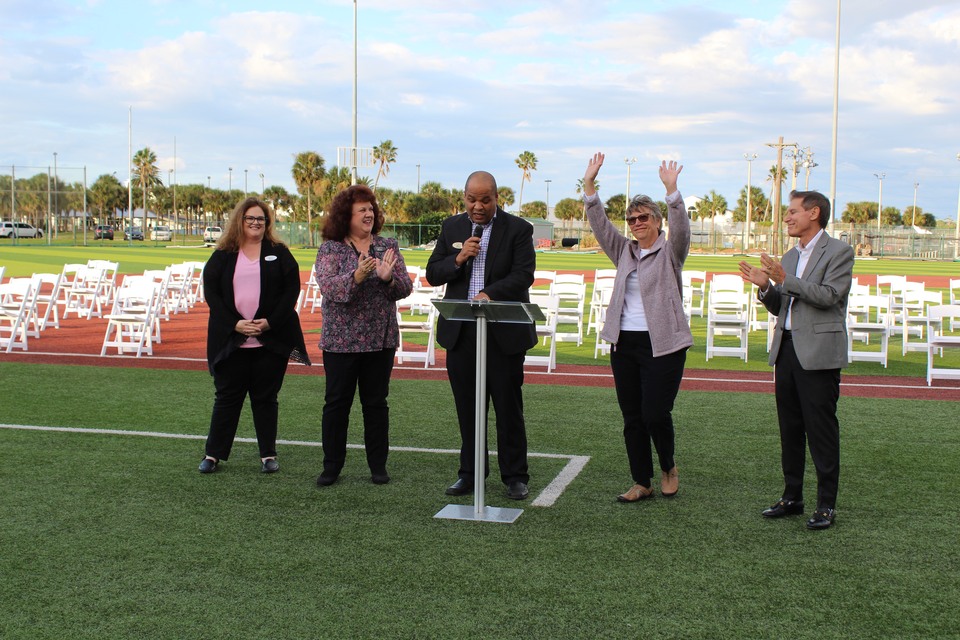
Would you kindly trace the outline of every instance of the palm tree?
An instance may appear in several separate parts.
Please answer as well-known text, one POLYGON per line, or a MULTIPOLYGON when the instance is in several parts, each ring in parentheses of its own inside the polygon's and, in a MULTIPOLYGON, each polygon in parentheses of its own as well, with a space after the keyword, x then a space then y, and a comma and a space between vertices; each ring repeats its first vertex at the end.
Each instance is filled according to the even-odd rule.
POLYGON ((514 204, 516 200, 514 191, 511 187, 505 186, 500 186, 498 189, 498 198, 501 208, 506 209, 514 204))
POLYGON ((722 215, 726 213, 727 207, 727 202, 724 196, 718 194, 715 190, 711 190, 708 195, 704 196, 705 206, 708 207, 711 213, 712 227, 712 233, 714 240, 714 253, 716 253, 717 244, 716 223, 716 216, 718 212, 722 215))
POLYGON ((522 208, 522 200, 524 181, 531 181, 531 172, 537 170, 537 159, 534 153, 530 151, 523 151, 515 161, 522 173, 520 189, 518 201, 518 210, 522 208))
POLYGON ((311 198, 325 176, 324 160, 318 153, 311 151, 297 153, 292 169, 292 176, 297 186, 297 190, 301 195, 306 196, 307 203, 308 247, 313 245, 313 236, 311 232, 311 198))
POLYGON ((162 184, 160 177, 160 172, 156 164, 157 160, 157 156, 148 146, 135 153, 132 160, 133 164, 133 177, 138 184, 143 195, 143 220, 142 229, 146 234, 147 224, 147 200, 150 187, 162 184))
POLYGON ((379 166, 373 189, 375 191, 381 176, 386 176, 389 172, 390 164, 396 162, 397 156, 397 149, 393 144, 391 140, 384 140, 377 146, 373 148, 373 157, 379 166))
MULTIPOLYGON (((584 190, 584 186, 583 179, 581 178, 576 181, 575 191, 577 195, 581 200, 581 213, 582 219, 585 219, 585 211, 586 207, 585 202, 582 201, 582 195, 584 190)), ((594 183, 595 187, 595 191, 599 191, 600 187, 600 182, 596 179, 594 183)), ((626 202, 623 207, 626 208, 626 202)))

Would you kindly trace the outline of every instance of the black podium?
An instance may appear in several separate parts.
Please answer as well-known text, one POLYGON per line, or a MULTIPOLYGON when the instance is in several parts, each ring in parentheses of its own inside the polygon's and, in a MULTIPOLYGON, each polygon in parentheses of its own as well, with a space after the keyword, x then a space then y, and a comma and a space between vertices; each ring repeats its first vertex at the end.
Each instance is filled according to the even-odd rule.
POLYGON ((522 509, 485 506, 485 478, 487 392, 486 379, 487 322, 532 324, 545 318, 539 306, 533 303, 466 300, 447 300, 435 299, 431 301, 446 320, 476 322, 476 346, 475 458, 474 495, 474 506, 450 504, 435 514, 435 518, 507 523, 513 523, 523 513, 522 509))

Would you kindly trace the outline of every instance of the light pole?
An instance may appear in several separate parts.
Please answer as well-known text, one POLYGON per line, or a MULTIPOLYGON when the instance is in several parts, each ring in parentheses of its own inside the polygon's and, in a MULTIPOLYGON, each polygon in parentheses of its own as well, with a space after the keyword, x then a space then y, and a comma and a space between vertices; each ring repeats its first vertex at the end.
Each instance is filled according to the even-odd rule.
POLYGON ((417 194, 421 193, 420 192, 420 170, 421 166, 418 162, 418 164, 416 164, 417 170, 417 194))
POLYGON ((260 172, 262 173, 258 173, 261 180, 261 196, 264 194, 265 190, 264 173, 260 172))
POLYGON ((232 167, 228 167, 228 193, 233 190, 232 189, 232 173, 233 169, 232 167))
POLYGON ((878 173, 874 173, 873 175, 878 178, 879 183, 878 206, 878 222, 877 226, 878 236, 878 241, 881 230, 882 212, 882 189, 883 181, 885 177, 885 172, 878 173))
POLYGON ((248 169, 244 169, 244 197, 247 197, 248 193, 248 169))
MULTIPOLYGON (((168 189, 169 187, 172 191, 173 180, 172 179, 173 169, 169 169, 168 172, 168 189)), ((174 229, 176 225, 174 222, 174 229)))
POLYGON ((553 181, 550 179, 545 179, 544 181, 546 185, 546 207, 547 219, 550 215, 550 208, 549 204, 550 202, 549 197, 549 193, 550 183, 553 181))
MULTIPOLYGON (((627 217, 627 209, 629 208, 630 196, 630 187, 631 165, 638 161, 636 157, 625 157, 624 161, 627 167, 627 175, 625 201, 625 218, 627 217)), ((630 237, 628 224, 625 219, 624 222, 624 236, 630 237)))
POLYGON ((811 170, 819 164, 813 161, 813 153, 809 147, 806 147, 804 154, 804 159, 802 165, 805 169, 805 185, 804 190, 809 190, 809 182, 811 170))
POLYGON ((914 185, 913 212, 912 210, 912 226, 916 226, 916 211, 917 191, 919 186, 919 182, 915 182, 914 185))
POLYGON ((208 183, 208 190, 212 189, 211 188, 211 176, 208 175, 207 177, 208 183))
POLYGON ((742 243, 744 253, 746 253, 750 240, 750 228, 752 216, 752 162, 758 157, 758 153, 744 153, 743 156, 748 164, 747 195, 747 203, 745 229, 745 239, 742 243))
MULTIPOLYGON (((958 192, 957 222, 955 229, 955 259, 960 258, 960 192, 958 192)), ((959 162, 960 160, 960 153, 958 153, 956 157, 959 162)))
POLYGON ((357 185, 358 143, 357 131, 358 113, 358 23, 358 9, 357 0, 354 0, 353 5, 353 34, 354 38, 353 57, 353 68, 354 66, 352 113, 353 118, 352 125, 352 142, 351 185, 357 185))
MULTIPOLYGON (((54 226, 56 227, 57 223, 57 219, 59 216, 59 203, 58 199, 59 195, 57 165, 57 152, 53 152, 54 168, 54 226)), ((48 220, 47 236, 48 234, 48 244, 50 241, 51 235, 49 230, 50 224, 48 220)))

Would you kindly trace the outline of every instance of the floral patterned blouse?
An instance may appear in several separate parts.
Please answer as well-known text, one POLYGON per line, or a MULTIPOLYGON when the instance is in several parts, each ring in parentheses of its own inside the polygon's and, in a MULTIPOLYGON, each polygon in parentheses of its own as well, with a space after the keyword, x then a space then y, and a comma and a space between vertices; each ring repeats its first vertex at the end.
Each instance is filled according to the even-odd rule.
POLYGON ((319 346, 322 350, 340 353, 368 352, 398 348, 399 334, 395 302, 408 296, 412 290, 412 284, 396 240, 374 235, 369 249, 379 258, 391 247, 397 256, 391 283, 384 283, 374 272, 360 284, 356 283, 353 275, 359 264, 359 256, 352 246, 342 241, 328 240, 320 246, 315 264, 317 281, 322 295, 322 333, 319 346))

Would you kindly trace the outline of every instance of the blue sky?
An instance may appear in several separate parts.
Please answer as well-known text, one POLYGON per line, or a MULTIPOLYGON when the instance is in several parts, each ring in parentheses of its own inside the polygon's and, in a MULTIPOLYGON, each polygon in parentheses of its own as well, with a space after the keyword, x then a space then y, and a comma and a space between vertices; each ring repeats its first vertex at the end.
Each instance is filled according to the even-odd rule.
MULTIPOLYGON (((693 2, 680 0, 359 0, 359 144, 368 147, 390 138, 398 149, 398 160, 381 185, 415 191, 418 177, 458 187, 473 169, 491 170, 502 184, 520 190, 520 173, 513 160, 525 149, 536 153, 540 166, 524 189, 524 201, 545 198, 549 178, 551 203, 575 195, 575 185, 591 152, 603 150, 609 158, 600 179, 602 194, 609 196, 626 190, 626 157, 638 157, 631 173, 631 191, 661 195, 655 169, 661 159, 675 159, 686 165, 679 184, 684 195, 702 195, 714 188, 733 204, 747 180, 745 152, 757 153, 752 183, 761 185, 776 156, 768 144, 781 136, 815 153, 809 186, 829 193, 830 181, 835 2, 788 0, 693 2)), ((289 170, 296 152, 315 149, 331 165, 337 162, 337 147, 350 145, 353 68, 353 4, 350 0, 246 2, 0 0, 5 29, 0 32, 0 166, 17 165, 18 176, 34 174, 57 158, 64 180, 82 180, 78 167, 86 166, 90 183, 101 173, 127 174, 127 109, 133 107, 133 149, 151 146, 165 175, 174 165, 174 137, 178 183, 229 184, 242 189, 245 169, 250 190, 259 190, 260 180, 294 189, 289 170)), ((840 132, 837 159, 837 203, 878 199, 877 172, 884 172, 883 205, 911 206, 917 182, 917 205, 941 218, 955 219, 960 181, 960 70, 960 6, 948 0, 844 0, 841 24, 840 132)))

